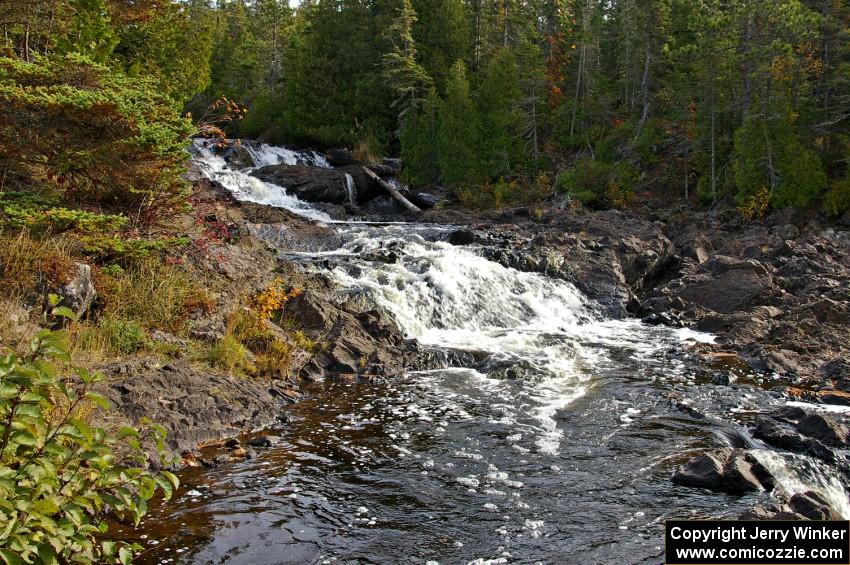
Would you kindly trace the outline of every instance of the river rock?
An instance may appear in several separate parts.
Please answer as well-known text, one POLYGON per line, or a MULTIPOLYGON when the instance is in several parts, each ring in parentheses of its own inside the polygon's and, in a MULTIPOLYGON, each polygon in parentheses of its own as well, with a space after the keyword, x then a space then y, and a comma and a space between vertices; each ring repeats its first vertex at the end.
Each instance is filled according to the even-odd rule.
POLYGON ((422 192, 416 192, 409 195, 409 200, 418 207, 425 210, 434 208, 440 203, 443 198, 434 194, 422 192))
POLYGON ((469 245, 474 243, 476 238, 475 233, 468 229, 459 229, 452 232, 449 236, 449 241, 452 245, 461 246, 469 245))
POLYGON ((288 193, 308 202, 322 202, 334 204, 345 204, 348 200, 347 184, 345 173, 339 170, 301 165, 270 165, 255 170, 251 174, 261 180, 284 187, 288 193))
POLYGON ((810 520, 820 521, 827 520, 841 520, 842 518, 830 505, 828 501, 821 495, 815 492, 810 491, 805 493, 799 493, 792 496, 788 503, 788 505, 793 512, 801 516, 810 520))
POLYGON ((398 375, 412 360, 414 353, 395 324, 381 311, 369 308, 369 304, 363 304, 363 310, 359 310, 355 302, 349 301, 343 304, 337 304, 328 288, 313 287, 308 289, 287 304, 285 314, 298 323, 308 338, 324 345, 301 370, 302 376, 311 380, 318 380, 329 374, 398 375))
POLYGON ((60 305, 69 308, 79 317, 87 311, 97 297, 97 292, 92 277, 92 269, 88 264, 80 263, 74 263, 73 270, 69 275, 68 282, 54 291, 61 299, 60 305))
POLYGON ((261 448, 269 448, 279 443, 281 438, 275 436, 262 435, 249 439, 248 444, 249 446, 261 448))
POLYGON ((232 143, 220 150, 220 155, 225 161, 230 168, 239 170, 254 167, 255 163, 249 151, 240 143, 232 143))
POLYGON ((751 455, 745 451, 740 449, 721 448, 713 451, 704 453, 691 459, 672 475, 672 481, 678 485, 739 494, 760 491, 771 491, 774 487, 774 479, 766 469, 751 455))
POLYGON ((850 432, 846 426, 838 422, 832 418, 821 414, 813 414, 798 422, 797 427, 798 431, 823 443, 831 446, 842 447, 847 445, 850 432))
POLYGON ((835 454, 827 447, 816 439, 806 437, 795 431, 788 429, 772 418, 766 417, 759 417, 756 421, 756 426, 753 432, 754 437, 760 439, 773 446, 781 449, 808 454, 828 462, 835 462, 835 454))
POLYGON ((111 407, 111 416, 135 425, 143 418, 149 418, 168 429, 167 445, 177 452, 194 449, 199 443, 223 439, 250 430, 276 423, 283 407, 289 403, 277 393, 272 384, 195 368, 188 361, 177 361, 163 366, 143 359, 105 365, 98 368, 109 378, 98 384, 98 391, 108 399, 111 407), (199 391, 215 391, 208 394, 199 391))
POLYGON ((325 158, 328 162, 330 164, 335 167, 358 164, 359 162, 351 151, 343 148, 331 148, 326 151, 325 158))

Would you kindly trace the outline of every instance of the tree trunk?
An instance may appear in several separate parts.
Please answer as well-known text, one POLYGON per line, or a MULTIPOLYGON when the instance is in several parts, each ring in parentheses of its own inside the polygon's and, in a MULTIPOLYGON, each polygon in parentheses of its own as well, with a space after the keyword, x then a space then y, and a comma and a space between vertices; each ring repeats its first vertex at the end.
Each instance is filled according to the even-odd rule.
POLYGON ((751 54, 751 44, 753 40, 753 31, 754 24, 751 15, 747 15, 741 39, 741 46, 742 58, 741 69, 742 91, 742 123, 748 118, 751 101, 751 82, 752 62, 750 58, 751 54))
POLYGON ((650 108, 649 87, 649 78, 651 59, 651 42, 648 38, 645 55, 645 62, 641 88, 642 90, 643 108, 640 120, 637 127, 634 140, 637 141, 648 118, 650 108))
POLYGON ((408 211, 416 213, 421 213, 421 209, 412 203, 407 199, 397 190, 387 183, 371 170, 367 167, 361 167, 365 173, 375 181, 396 200, 404 206, 408 211))
POLYGON ((768 126, 768 118, 769 102, 771 95, 771 83, 769 80, 762 103, 762 126, 765 145, 769 181, 770 183, 770 194, 773 195, 778 187, 779 177, 775 167, 774 162, 772 147, 768 126))

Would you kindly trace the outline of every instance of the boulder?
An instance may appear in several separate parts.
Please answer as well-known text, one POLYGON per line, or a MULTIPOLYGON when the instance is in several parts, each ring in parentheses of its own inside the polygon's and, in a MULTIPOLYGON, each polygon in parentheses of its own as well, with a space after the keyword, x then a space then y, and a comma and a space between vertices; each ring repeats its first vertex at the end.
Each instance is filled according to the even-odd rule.
POLYGON ((221 151, 220 155, 231 169, 246 169, 255 166, 255 163, 249 151, 242 145, 238 143, 232 143, 221 151))
POLYGON ((68 308, 74 312, 78 317, 82 316, 90 307, 97 296, 97 292, 93 282, 91 266, 83 263, 74 263, 74 271, 71 272, 68 278, 68 282, 54 291, 62 299, 60 305, 68 308))
POLYGON ((287 193, 307 202, 323 202, 335 204, 344 204, 348 202, 347 182, 345 173, 339 170, 301 165, 270 165, 255 170, 251 174, 259 179, 285 188, 287 193))
POLYGON ((416 192, 409 195, 409 200, 422 209, 431 209, 437 206, 443 198, 441 196, 423 192, 416 192))
MULTIPOLYGON (((164 426, 168 432, 167 439, 168 447, 178 452, 194 449, 198 444, 230 438, 247 431, 276 423, 283 407, 290 402, 276 391, 274 385, 240 377, 222 374, 205 369, 200 370, 187 361, 177 361, 164 366, 143 359, 116 363, 97 368, 109 378, 97 384, 96 390, 107 398, 111 406, 110 418, 117 422, 136 424, 143 418, 148 418, 164 426)), ((239 447, 239 441, 234 439, 230 444, 239 447)))
POLYGON ((351 301, 338 305, 332 297, 317 289, 308 289, 303 293, 287 303, 285 315, 297 322, 307 337, 324 346, 303 366, 301 373, 306 379, 319 380, 329 374, 390 375, 399 374, 413 359, 413 350, 394 323, 382 312, 362 304, 363 312, 351 301))
POLYGON ((832 509, 827 500, 821 494, 810 491, 808 492, 795 494, 789 501, 788 505, 793 512, 810 520, 820 521, 829 520, 841 520, 842 518, 836 511, 832 509))
POLYGON ((280 443, 280 438, 276 436, 261 435, 261 436, 254 437, 248 440, 248 445, 252 447, 265 448, 269 448, 280 443))
POLYGON ((771 474, 751 455, 744 450, 740 449, 721 448, 713 451, 704 453, 691 459, 672 475, 672 481, 678 485, 712 490, 737 494, 743 494, 748 492, 769 491, 773 490, 775 482, 771 474))
POLYGON ((359 162, 351 151, 343 148, 331 148, 326 151, 325 158, 331 166, 338 167, 359 164, 359 162))
POLYGON ((835 462, 835 454, 821 442, 816 439, 806 437, 795 431, 788 429, 772 418, 761 417, 756 420, 756 426, 753 432, 753 436, 775 447, 795 452, 804 453, 828 462, 835 462))
POLYGON ((838 422, 832 418, 821 414, 812 414, 799 422, 796 427, 798 431, 827 445, 839 447, 847 446, 850 432, 846 426, 838 422))
POLYGON ((737 269, 725 271, 718 275, 700 277, 681 289, 675 294, 686 302, 721 313, 731 313, 742 309, 752 304, 755 299, 761 296, 771 288, 772 283, 769 276, 752 269, 737 269))
POLYGON ((448 240, 452 245, 461 246, 469 245, 475 243, 475 233, 468 229, 458 229, 451 233, 448 240))

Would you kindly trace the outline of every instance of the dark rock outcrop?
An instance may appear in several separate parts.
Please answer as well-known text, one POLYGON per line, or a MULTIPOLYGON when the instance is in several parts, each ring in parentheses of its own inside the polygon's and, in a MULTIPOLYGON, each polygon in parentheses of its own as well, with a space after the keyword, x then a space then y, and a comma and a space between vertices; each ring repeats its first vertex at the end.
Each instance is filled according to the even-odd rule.
POLYGON ((110 417, 136 424, 143 416, 152 420, 168 429, 167 445, 175 451, 191 450, 199 443, 218 440, 275 423, 283 407, 292 396, 269 383, 206 371, 199 371, 183 360, 161 366, 153 360, 135 360, 108 365, 100 369, 108 378, 99 384, 100 392, 108 399, 111 407, 110 417), (198 391, 214 391, 203 395, 198 391))
POLYGON ((774 487, 774 480, 770 473, 751 455, 745 451, 738 449, 722 448, 696 456, 687 462, 673 474, 672 481, 678 485, 739 494, 761 491, 771 491, 774 487))
POLYGON ((285 188, 288 193, 308 202, 323 202, 335 204, 343 204, 348 202, 347 182, 344 172, 339 170, 301 165, 270 165, 258 169, 252 172, 252 175, 262 180, 285 188))
POLYGON ((753 436, 772 446, 794 452, 804 453, 828 462, 835 462, 835 454, 821 442, 816 439, 805 436, 780 424, 777 420, 767 417, 761 417, 757 419, 755 428, 753 432, 753 436))
POLYGON ((792 496, 788 503, 789 508, 798 515, 810 520, 818 521, 831 520, 841 520, 842 518, 835 510, 831 508, 828 501, 818 493, 809 491, 805 493, 799 493, 792 496))
POLYGON ((813 414, 798 422, 797 427, 798 431, 827 445, 838 447, 842 447, 848 445, 848 437, 850 433, 845 425, 827 416, 820 414, 813 414))
POLYGON ((312 287, 287 304, 285 314, 297 322, 307 337, 319 344, 320 349, 301 370, 301 376, 310 379, 320 379, 329 374, 340 374, 372 376, 386 376, 399 374, 413 359, 414 352, 410 344, 384 313, 373 308, 360 308, 352 302, 338 303, 331 288, 312 287))

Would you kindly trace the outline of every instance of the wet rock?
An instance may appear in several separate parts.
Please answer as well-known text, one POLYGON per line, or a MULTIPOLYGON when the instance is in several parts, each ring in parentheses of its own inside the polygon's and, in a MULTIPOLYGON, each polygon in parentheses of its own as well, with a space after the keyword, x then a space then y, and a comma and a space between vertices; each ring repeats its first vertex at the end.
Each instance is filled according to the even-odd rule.
POLYGON ((824 391, 819 394, 819 398, 823 403, 827 404, 843 406, 850 406, 850 393, 841 391, 824 391))
POLYGON ((241 169, 245 169, 256 166, 249 151, 242 145, 238 143, 233 143, 220 151, 220 155, 225 161, 230 168, 238 170, 241 169))
POLYGON ((774 479, 766 469, 744 450, 736 449, 723 448, 704 453, 691 459, 672 475, 672 481, 678 485, 739 494, 743 494, 747 492, 768 491, 772 490, 774 486, 774 479))
POLYGON ((253 447, 262 448, 269 448, 279 443, 281 438, 274 436, 263 435, 261 436, 253 437, 248 441, 248 445, 253 447))
POLYGON ((83 263, 74 263, 73 270, 68 277, 68 282, 54 291, 62 299, 60 305, 68 308, 72 311, 79 317, 87 311, 97 297, 97 291, 93 283, 91 266, 83 263))
POLYGON ((378 310, 356 311, 356 304, 351 301, 338 305, 330 295, 318 288, 308 290, 287 304, 285 313, 297 322, 309 339, 326 344, 302 369, 302 376, 312 380, 320 379, 329 374, 393 375, 400 373, 412 360, 414 352, 395 324, 386 314, 378 310))
POLYGON ((801 516, 810 520, 820 521, 827 520, 841 520, 842 518, 830 505, 826 499, 818 493, 810 491, 802 494, 795 494, 789 501, 788 505, 793 512, 801 516))
POLYGON ((830 417, 820 414, 812 414, 799 422, 796 429, 803 434, 818 440, 827 445, 839 447, 847 446, 850 431, 847 427, 830 417))
POLYGON ((347 182, 344 171, 301 165, 269 165, 256 170, 250 173, 261 180, 284 187, 288 193, 308 202, 321 202, 335 204, 345 204, 348 200, 347 182))
POLYGON ((449 241, 452 245, 461 246, 469 245, 474 243, 476 238, 475 233, 468 229, 460 229, 453 232, 449 236, 449 241))
POLYGON ((757 420, 753 436, 775 447, 795 452, 804 453, 828 462, 835 462, 835 454, 821 442, 815 439, 806 437, 799 433, 786 428, 771 418, 761 417, 757 420))
POLYGON ((235 438, 229 438, 224 442, 225 447, 233 449, 241 446, 239 439, 235 438))
POLYGON ((808 416, 808 413, 802 408, 794 406, 783 406, 772 413, 771 417, 784 421, 790 422, 795 424, 808 416))

